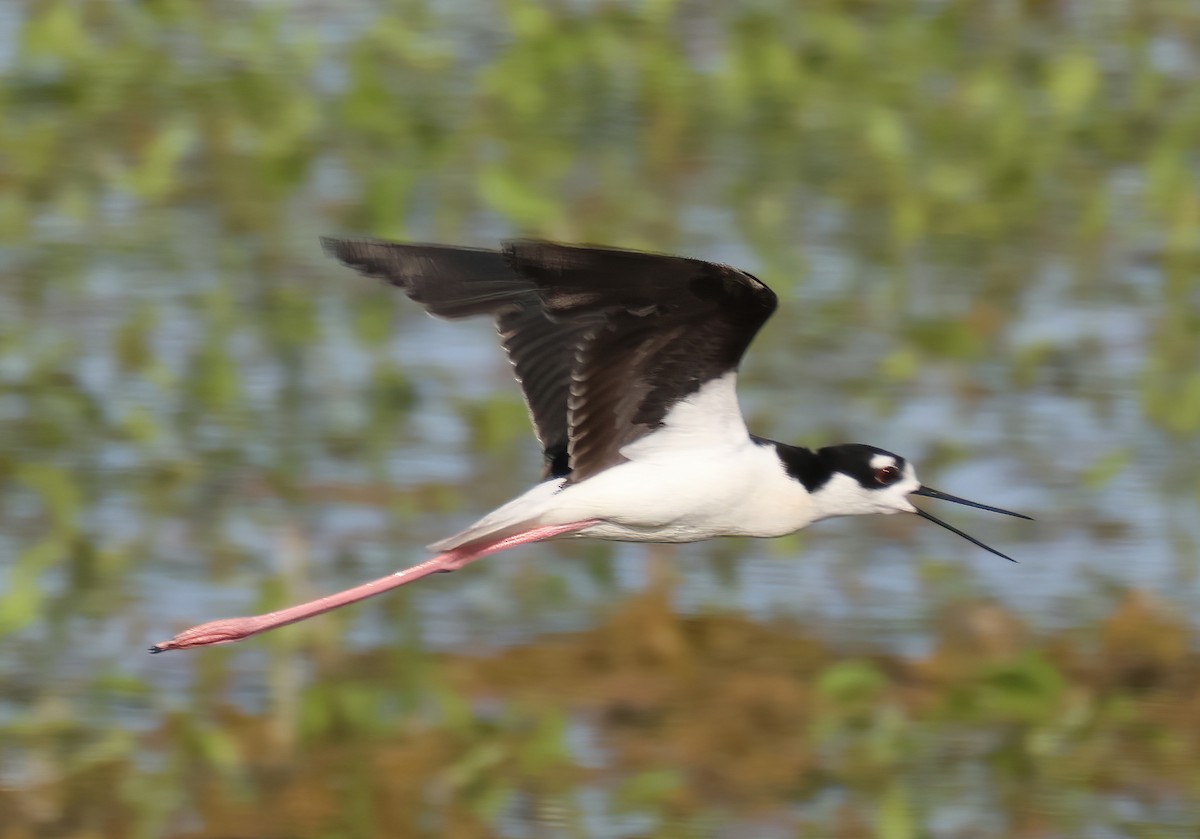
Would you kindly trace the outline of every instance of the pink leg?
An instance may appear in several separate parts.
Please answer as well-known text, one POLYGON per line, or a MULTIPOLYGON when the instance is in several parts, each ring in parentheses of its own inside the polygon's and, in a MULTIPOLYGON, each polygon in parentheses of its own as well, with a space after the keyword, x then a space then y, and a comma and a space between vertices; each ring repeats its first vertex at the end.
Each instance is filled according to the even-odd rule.
POLYGON ((169 640, 150 647, 150 653, 234 642, 252 635, 302 620, 380 594, 434 573, 457 570, 484 556, 524 544, 548 539, 594 525, 594 519, 562 525, 540 527, 500 539, 494 542, 451 550, 404 570, 341 592, 288 608, 258 616, 217 620, 185 630, 169 640))

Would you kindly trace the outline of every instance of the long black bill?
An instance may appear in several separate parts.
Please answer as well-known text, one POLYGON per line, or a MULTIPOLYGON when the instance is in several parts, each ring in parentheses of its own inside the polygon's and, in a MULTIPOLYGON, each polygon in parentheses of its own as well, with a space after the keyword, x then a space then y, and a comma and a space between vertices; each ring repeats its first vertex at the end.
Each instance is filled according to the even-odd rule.
MULTIPOLYGON (((943 500, 987 511, 1028 520, 1033 519, 1029 516, 1011 511, 978 503, 944 493, 926 486, 922 486, 911 494, 943 500)), ((985 550, 1012 562, 1017 562, 1012 558, 921 509, 917 509, 917 514, 921 517, 950 531, 985 550)))

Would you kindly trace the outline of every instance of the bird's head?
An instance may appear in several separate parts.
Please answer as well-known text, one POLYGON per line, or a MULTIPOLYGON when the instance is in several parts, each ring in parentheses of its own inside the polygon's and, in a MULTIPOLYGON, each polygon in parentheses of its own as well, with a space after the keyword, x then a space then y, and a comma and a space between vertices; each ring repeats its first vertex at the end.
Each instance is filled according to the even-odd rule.
POLYGON ((866 444, 842 444, 818 449, 815 454, 829 478, 811 493, 820 517, 869 514, 912 513, 932 522, 1005 559, 1011 558, 915 506, 909 497, 919 496, 939 499, 992 512, 1029 520, 1030 516, 952 496, 921 484, 912 465, 899 455, 866 444))

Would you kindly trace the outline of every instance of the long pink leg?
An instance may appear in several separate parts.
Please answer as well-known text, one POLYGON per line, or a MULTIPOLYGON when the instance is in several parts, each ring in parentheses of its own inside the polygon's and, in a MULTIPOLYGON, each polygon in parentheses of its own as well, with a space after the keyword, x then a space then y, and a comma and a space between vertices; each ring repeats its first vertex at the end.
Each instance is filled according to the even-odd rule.
POLYGON ((150 653, 234 642, 258 633, 299 621, 380 594, 437 572, 455 571, 484 556, 521 545, 548 539, 591 526, 595 519, 561 525, 540 527, 491 542, 451 550, 404 570, 358 586, 299 605, 257 616, 217 620, 193 627, 178 634, 169 640, 150 647, 150 653))

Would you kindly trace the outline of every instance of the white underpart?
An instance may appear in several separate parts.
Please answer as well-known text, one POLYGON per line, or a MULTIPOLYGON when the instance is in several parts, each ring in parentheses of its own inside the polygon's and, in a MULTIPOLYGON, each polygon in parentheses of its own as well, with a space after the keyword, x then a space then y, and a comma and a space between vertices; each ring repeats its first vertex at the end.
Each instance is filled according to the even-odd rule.
POLYGON ((689 542, 727 535, 771 537, 793 532, 821 517, 805 487, 787 475, 773 447, 755 444, 746 428, 736 399, 736 374, 731 372, 708 383, 669 411, 661 428, 625 447, 621 452, 628 460, 580 483, 565 485, 562 479, 545 482, 493 512, 459 534, 430 547, 440 551, 542 525, 553 525, 595 519, 599 522, 573 535, 623 541, 689 542))

